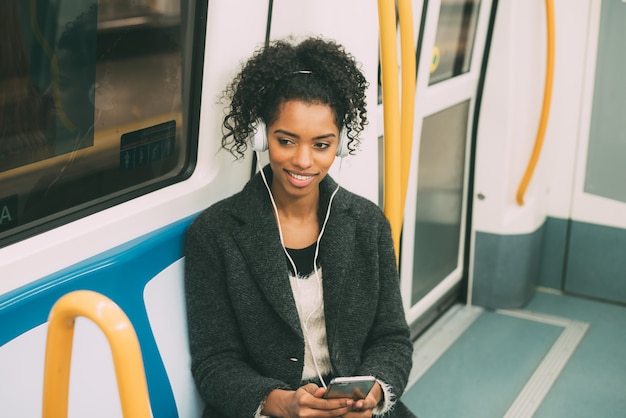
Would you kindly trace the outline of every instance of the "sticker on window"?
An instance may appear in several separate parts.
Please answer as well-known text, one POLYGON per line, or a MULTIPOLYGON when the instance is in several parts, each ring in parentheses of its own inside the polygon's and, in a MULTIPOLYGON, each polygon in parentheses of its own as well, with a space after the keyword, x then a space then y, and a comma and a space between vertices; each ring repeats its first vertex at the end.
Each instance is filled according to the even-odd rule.
POLYGON ((161 124, 135 131, 123 134, 121 138, 120 155, 120 169, 134 169, 164 159, 173 155, 175 148, 176 122, 173 120, 161 124))

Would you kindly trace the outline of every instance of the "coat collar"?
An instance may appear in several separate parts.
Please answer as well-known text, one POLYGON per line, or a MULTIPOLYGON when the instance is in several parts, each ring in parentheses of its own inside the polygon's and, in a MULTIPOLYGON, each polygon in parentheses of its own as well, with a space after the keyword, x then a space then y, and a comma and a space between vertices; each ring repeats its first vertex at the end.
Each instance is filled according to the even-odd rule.
MULTIPOLYGON (((233 235, 246 260, 252 275, 261 288, 269 302, 281 317, 286 322, 300 335, 302 335, 299 319, 288 276, 286 257, 280 242, 279 233, 269 195, 260 174, 256 174, 234 201, 231 214, 240 221, 238 227, 233 231, 233 235)), ((353 258, 356 226, 354 218, 351 214, 346 192, 340 189, 332 202, 331 213, 320 243, 319 259, 323 269, 323 280, 326 322, 328 337, 336 330, 344 288, 344 281, 353 258)), ((320 184, 320 207, 318 215, 321 226, 324 220, 332 192, 336 189, 337 184, 328 174, 320 184)), ((271 182, 272 173, 268 164, 264 169, 268 182, 271 182)))

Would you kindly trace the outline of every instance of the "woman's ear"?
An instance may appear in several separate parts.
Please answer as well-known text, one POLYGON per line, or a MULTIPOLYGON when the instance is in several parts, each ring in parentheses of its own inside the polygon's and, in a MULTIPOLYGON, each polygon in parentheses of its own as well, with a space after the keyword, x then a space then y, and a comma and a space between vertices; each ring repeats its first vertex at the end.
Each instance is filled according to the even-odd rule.
POLYGON ((343 127, 340 132, 338 145, 337 148, 336 156, 342 158, 347 156, 350 154, 350 150, 348 146, 349 140, 349 139, 347 135, 347 127, 343 127))
POLYGON ((262 152, 268 150, 267 128, 264 122, 260 119, 258 119, 256 125, 254 134, 251 138, 251 144, 254 151, 258 152, 262 152))

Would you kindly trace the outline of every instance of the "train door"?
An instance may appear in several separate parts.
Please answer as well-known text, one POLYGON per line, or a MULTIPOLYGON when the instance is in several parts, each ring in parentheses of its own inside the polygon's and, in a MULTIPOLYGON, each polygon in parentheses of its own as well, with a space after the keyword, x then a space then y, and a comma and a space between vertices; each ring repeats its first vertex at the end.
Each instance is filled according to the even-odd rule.
POLYGON ((417 4, 414 10, 415 22, 423 22, 418 27, 417 83, 415 101, 415 125, 411 167, 406 201, 400 265, 402 289, 407 315, 414 332, 418 332, 442 307, 445 303, 458 297, 464 272, 465 230, 467 219, 467 196, 472 136, 484 54, 493 2, 477 0, 436 0, 417 4))
POLYGON ((577 160, 569 228, 563 290, 570 292, 626 304, 626 284, 624 277, 626 266, 623 255, 626 244, 626 167, 623 161, 626 150, 626 122, 623 111, 626 100, 626 85, 623 80, 626 62, 623 52, 623 44, 626 34, 623 23, 626 19, 626 5, 623 1, 590 2, 590 36, 588 40, 586 74, 583 95, 577 160))

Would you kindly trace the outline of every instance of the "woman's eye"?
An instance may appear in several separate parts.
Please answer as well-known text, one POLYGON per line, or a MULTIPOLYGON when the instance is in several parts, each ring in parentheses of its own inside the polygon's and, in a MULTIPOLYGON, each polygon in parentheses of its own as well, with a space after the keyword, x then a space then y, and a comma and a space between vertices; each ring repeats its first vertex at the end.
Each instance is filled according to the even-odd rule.
POLYGON ((329 147, 331 145, 327 143, 317 142, 319 143, 315 143, 314 147, 320 149, 325 149, 329 147))
POLYGON ((289 139, 283 138, 278 138, 278 142, 282 145, 288 145, 292 143, 293 142, 289 139))

